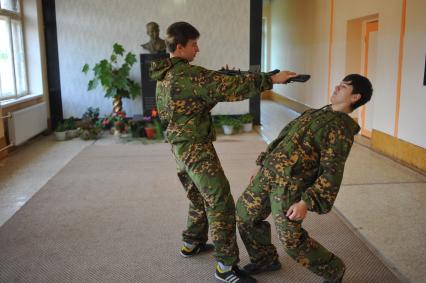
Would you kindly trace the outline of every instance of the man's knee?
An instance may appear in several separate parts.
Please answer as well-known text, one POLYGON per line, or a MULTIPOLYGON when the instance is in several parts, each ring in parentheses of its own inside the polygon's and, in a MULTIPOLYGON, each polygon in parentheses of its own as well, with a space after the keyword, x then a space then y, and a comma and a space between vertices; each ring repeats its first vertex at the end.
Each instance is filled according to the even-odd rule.
POLYGON ((253 221, 250 217, 243 199, 243 196, 240 196, 236 204, 236 219, 237 225, 239 228, 240 229, 249 228, 247 227, 253 226, 253 221))
POLYGON ((305 242, 307 239, 306 235, 302 229, 295 229, 296 227, 300 225, 301 224, 296 223, 295 222, 293 227, 292 223, 287 223, 287 225, 282 225, 281 227, 277 227, 279 238, 285 249, 289 254, 295 253, 297 254, 301 246, 305 244, 305 242))

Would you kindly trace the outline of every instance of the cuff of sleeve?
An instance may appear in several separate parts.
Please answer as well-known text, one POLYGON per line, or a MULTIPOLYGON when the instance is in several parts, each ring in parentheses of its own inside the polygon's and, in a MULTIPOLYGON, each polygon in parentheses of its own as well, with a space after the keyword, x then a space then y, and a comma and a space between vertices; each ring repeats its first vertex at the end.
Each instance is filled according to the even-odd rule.
POLYGON ((256 79, 258 83, 259 86, 260 84, 260 91, 263 91, 272 89, 273 86, 271 77, 265 73, 260 73, 256 74, 256 79))
POLYGON ((266 156, 266 152, 262 152, 258 157, 256 161, 256 165, 261 166, 263 165, 263 160, 264 160, 266 156))
POLYGON ((264 90, 269 90, 273 88, 273 85, 271 76, 267 75, 266 76, 266 81, 264 90))
POLYGON ((301 199, 305 202, 307 206, 309 211, 315 211, 314 208, 314 203, 309 195, 308 190, 306 191, 302 194, 301 199))

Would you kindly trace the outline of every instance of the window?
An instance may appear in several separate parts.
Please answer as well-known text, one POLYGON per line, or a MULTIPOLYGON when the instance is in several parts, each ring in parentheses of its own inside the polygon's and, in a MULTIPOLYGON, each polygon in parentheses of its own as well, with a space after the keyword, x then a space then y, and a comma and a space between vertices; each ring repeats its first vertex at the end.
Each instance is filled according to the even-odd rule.
POLYGON ((22 27, 22 18, 19 0, 0 0, 0 100, 15 98, 28 94, 25 59, 24 45, 22 27))

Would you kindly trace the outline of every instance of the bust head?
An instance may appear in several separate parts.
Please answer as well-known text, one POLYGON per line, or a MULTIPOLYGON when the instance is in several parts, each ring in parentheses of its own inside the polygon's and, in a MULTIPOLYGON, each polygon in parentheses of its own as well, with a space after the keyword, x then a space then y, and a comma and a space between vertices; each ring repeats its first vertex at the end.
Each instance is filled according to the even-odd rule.
POLYGON ((159 25, 155 22, 149 22, 146 26, 146 31, 148 36, 149 35, 150 39, 149 41, 141 45, 144 49, 149 51, 149 53, 153 54, 160 53, 164 53, 166 50, 166 46, 164 40, 159 37, 159 25))
POLYGON ((159 38, 159 25, 155 22, 150 22, 146 25, 147 33, 150 37, 151 40, 155 40, 159 38))

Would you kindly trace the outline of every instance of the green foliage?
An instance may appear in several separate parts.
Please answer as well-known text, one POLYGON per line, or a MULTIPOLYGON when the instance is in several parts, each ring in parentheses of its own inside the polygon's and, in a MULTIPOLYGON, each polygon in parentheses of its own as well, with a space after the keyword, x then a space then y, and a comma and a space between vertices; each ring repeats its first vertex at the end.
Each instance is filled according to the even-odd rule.
POLYGON ((64 126, 66 129, 67 130, 73 130, 77 128, 75 118, 73 117, 71 117, 67 119, 64 119, 64 126))
POLYGON ((241 123, 245 124, 252 123, 253 119, 253 116, 252 115, 248 113, 248 114, 241 115, 240 118, 241 123))
MULTIPOLYGON (((92 68, 93 74, 93 78, 88 83, 88 91, 95 89, 100 83, 105 92, 105 97, 118 97, 135 99, 140 93, 140 87, 138 83, 129 78, 131 67, 137 62, 136 55, 130 52, 125 55, 125 50, 120 44, 116 43, 113 46, 113 52, 108 60, 104 59, 99 62, 92 68)), ((90 67, 87 63, 82 67, 82 72, 86 74, 90 71, 90 67)))
POLYGON ((88 120, 93 123, 94 123, 98 120, 99 114, 99 108, 97 107, 98 108, 89 107, 83 115, 82 118, 84 120, 88 120))
POLYGON ((97 108, 89 107, 84 114, 83 113, 82 119, 79 123, 79 127, 81 128, 81 132, 80 136, 82 140, 97 139, 101 137, 102 131, 101 123, 98 118, 99 116, 99 108, 97 108))
POLYGON ((55 132, 65 132, 67 130, 66 127, 63 122, 59 122, 57 125, 56 130, 55 128, 55 132))
POLYGON ((163 139, 163 132, 162 125, 159 119, 158 118, 154 118, 156 119, 153 119, 153 123, 156 133, 156 137, 154 138, 159 139, 163 139))
POLYGON ((220 125, 233 126, 234 129, 237 130, 241 128, 242 124, 240 120, 240 119, 233 117, 229 115, 222 115, 224 116, 219 116, 219 121, 220 125))
POLYGON ((126 132, 129 125, 126 117, 126 113, 124 111, 120 111, 118 112, 114 112, 107 116, 102 119, 98 120, 100 124, 100 126, 104 129, 109 129, 113 127, 115 129, 121 133, 126 132))

